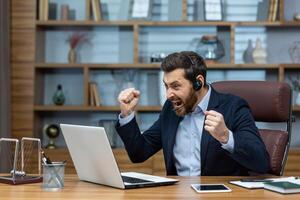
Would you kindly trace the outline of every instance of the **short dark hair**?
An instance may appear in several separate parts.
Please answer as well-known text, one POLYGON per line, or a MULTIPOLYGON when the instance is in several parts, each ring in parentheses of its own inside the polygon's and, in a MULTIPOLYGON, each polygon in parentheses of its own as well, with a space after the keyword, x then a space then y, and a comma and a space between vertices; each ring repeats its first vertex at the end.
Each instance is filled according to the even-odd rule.
POLYGON ((192 51, 183 51, 181 52, 177 52, 170 54, 162 61, 161 68, 164 72, 170 72, 176 69, 184 69, 185 74, 185 78, 193 83, 195 82, 196 78, 198 75, 202 75, 204 78, 204 85, 206 85, 206 71, 207 67, 204 60, 201 56, 196 53, 192 51))

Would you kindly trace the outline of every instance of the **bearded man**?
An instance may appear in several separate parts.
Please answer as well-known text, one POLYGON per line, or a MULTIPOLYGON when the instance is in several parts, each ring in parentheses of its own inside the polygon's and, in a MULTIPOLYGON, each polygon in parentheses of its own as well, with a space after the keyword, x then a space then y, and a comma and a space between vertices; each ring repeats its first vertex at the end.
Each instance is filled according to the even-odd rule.
POLYGON ((224 94, 216 92, 206 81, 206 65, 203 58, 196 53, 191 51, 185 51, 168 55, 162 62, 161 67, 164 73, 163 81, 166 89, 167 99, 158 118, 150 128, 141 134, 140 130, 136 121, 134 112, 141 94, 138 90, 131 88, 123 90, 119 95, 118 99, 121 111, 116 128, 125 145, 125 147, 132 162, 143 162, 160 150, 163 149, 165 164, 167 175, 192 176, 206 176, 210 175, 217 176, 235 175, 240 176, 249 175, 249 172, 266 173, 269 169, 269 157, 264 144, 258 133, 256 125, 247 102, 241 98, 230 94, 224 94))

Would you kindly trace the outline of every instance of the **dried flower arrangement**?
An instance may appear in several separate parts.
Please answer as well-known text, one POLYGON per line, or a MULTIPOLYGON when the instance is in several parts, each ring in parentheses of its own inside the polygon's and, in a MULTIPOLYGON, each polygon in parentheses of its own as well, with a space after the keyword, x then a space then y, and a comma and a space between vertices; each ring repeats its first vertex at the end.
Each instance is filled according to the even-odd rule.
POLYGON ((70 45, 71 50, 72 49, 74 49, 81 43, 90 41, 89 40, 88 36, 87 38, 87 33, 79 32, 74 32, 68 37, 67 41, 70 45))

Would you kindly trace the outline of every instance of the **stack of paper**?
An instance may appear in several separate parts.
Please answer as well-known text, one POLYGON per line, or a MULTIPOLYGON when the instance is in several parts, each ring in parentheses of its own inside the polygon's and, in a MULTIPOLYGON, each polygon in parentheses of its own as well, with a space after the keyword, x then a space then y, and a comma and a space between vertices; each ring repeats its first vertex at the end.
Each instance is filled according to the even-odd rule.
POLYGON ((252 182, 249 178, 249 181, 242 180, 238 181, 230 181, 229 183, 240 186, 246 188, 251 189, 264 188, 264 183, 271 182, 276 182, 287 181, 293 183, 300 184, 300 179, 297 178, 292 176, 292 177, 275 178, 265 179, 257 180, 259 179, 253 179, 252 182))

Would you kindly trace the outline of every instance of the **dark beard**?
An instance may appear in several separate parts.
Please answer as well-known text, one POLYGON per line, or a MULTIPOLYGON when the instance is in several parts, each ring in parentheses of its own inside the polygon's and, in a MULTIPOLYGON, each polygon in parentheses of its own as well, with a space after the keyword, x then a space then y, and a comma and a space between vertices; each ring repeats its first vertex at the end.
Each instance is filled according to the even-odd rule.
POLYGON ((186 98, 186 102, 185 102, 183 107, 177 110, 174 110, 177 116, 182 117, 188 113, 191 113, 193 110, 193 108, 197 101, 196 90, 195 92, 192 88, 190 95, 186 98))

